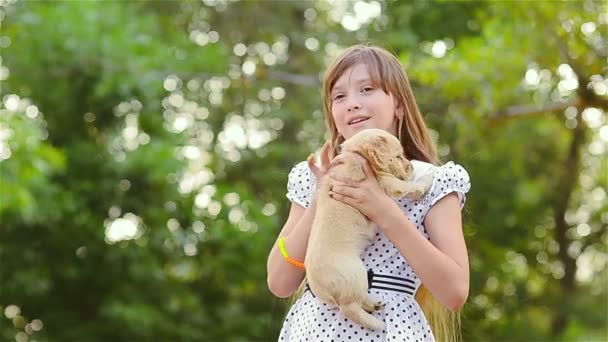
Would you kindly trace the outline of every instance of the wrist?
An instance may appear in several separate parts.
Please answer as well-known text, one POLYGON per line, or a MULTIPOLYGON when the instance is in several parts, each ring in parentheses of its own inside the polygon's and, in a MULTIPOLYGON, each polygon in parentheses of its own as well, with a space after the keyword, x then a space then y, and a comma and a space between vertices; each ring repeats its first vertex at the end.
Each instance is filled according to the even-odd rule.
POLYGON ((392 225, 389 223, 394 220, 395 215, 402 215, 401 210, 395 202, 395 201, 388 196, 383 196, 378 202, 377 209, 373 211, 373 217, 370 217, 370 219, 383 229, 387 228, 392 225))
POLYGON ((389 203, 385 204, 384 209, 378 219, 380 221, 374 221, 390 239, 396 236, 401 236, 405 233, 415 232, 417 229, 402 210, 396 202, 391 199, 389 203))

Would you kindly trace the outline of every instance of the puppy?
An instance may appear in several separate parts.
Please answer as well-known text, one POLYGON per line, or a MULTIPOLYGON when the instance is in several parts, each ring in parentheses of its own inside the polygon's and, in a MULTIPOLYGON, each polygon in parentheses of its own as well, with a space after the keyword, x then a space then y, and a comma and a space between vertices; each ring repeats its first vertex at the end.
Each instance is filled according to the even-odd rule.
MULTIPOLYGON (((334 307, 339 307, 345 316, 360 325, 372 329, 384 329, 384 324, 368 312, 379 310, 383 304, 373 300, 368 294, 367 272, 360 256, 363 251, 375 238, 377 227, 355 208, 331 198, 329 194, 333 181, 330 177, 326 176, 320 180, 321 184, 317 194, 317 207, 310 234, 305 261, 307 279, 312 292, 321 300, 334 307)), ((356 134, 341 145, 342 163, 333 167, 331 172, 340 178, 352 181, 361 181, 366 178, 363 167, 357 154, 367 159, 382 189, 393 198, 405 197, 413 199, 420 198, 431 186, 432 178, 426 177, 422 182, 414 182, 410 180, 413 170, 411 163, 403 155, 403 149, 398 139, 391 134, 381 129, 367 129, 356 134)))

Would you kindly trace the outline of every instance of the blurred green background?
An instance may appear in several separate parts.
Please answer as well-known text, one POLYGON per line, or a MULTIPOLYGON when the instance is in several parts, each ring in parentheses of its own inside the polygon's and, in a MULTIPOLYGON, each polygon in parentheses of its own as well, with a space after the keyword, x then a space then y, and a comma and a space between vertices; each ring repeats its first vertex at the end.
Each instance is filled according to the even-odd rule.
POLYGON ((275 341, 288 303, 272 296, 266 287, 266 256, 290 209, 285 196, 287 175, 293 165, 321 146, 325 137, 319 79, 328 62, 342 48, 361 41, 384 46, 397 54, 407 69, 420 106, 438 144, 442 160, 455 160, 469 170, 473 184, 463 216, 472 272, 470 298, 463 311, 465 341, 608 341, 607 251, 608 199, 608 148, 607 9, 605 1, 316 1, 28 1, 0 0, 0 341, 275 341))

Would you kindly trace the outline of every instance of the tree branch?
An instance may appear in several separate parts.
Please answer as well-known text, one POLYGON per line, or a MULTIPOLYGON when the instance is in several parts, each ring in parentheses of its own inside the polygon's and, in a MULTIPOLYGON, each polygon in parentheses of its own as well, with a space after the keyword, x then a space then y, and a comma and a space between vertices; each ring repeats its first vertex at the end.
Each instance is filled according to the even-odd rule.
POLYGON ((539 106, 537 105, 523 105, 508 107, 506 109, 500 110, 492 114, 491 117, 494 123, 504 122, 523 117, 536 116, 554 112, 562 111, 571 106, 577 107, 579 109, 583 109, 589 107, 596 107, 608 112, 608 99, 597 95, 590 89, 586 86, 589 84, 590 78, 584 71, 577 61, 572 58, 564 41, 559 36, 554 34, 554 37, 558 46, 561 56, 572 69, 576 75, 579 82, 579 86, 577 90, 577 97, 565 102, 550 103, 539 106))
POLYGON ((503 122, 524 117, 536 116, 558 111, 562 111, 571 106, 580 107, 580 101, 577 97, 567 102, 563 102, 551 103, 539 106, 540 105, 515 105, 496 112, 491 115, 493 121, 503 122))

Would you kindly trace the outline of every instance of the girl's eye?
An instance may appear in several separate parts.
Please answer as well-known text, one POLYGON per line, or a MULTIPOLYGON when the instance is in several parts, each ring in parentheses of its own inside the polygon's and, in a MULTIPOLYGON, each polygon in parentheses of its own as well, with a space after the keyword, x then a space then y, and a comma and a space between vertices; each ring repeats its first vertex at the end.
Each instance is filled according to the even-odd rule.
POLYGON ((341 94, 337 94, 339 95, 335 95, 333 99, 336 100, 337 100, 341 99, 345 96, 341 94))
POLYGON ((361 91, 361 92, 366 93, 371 91, 374 89, 371 87, 364 87, 361 91))

